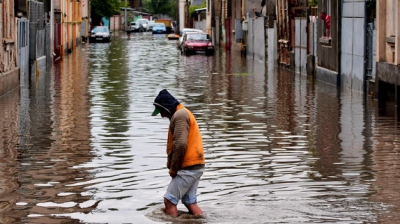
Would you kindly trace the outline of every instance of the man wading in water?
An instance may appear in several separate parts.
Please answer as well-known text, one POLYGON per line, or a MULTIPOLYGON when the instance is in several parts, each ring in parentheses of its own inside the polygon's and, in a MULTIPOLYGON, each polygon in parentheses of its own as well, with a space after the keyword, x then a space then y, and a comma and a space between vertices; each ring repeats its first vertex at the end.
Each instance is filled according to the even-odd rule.
POLYGON ((202 215, 203 213, 197 203, 197 198, 196 194, 200 178, 204 172, 205 162, 201 134, 196 120, 193 114, 181 104, 165 89, 160 91, 153 104, 155 109, 151 116, 155 116, 160 113, 162 118, 167 117, 170 121, 167 144, 167 167, 169 170, 169 174, 172 178, 170 183, 164 196, 165 212, 174 217, 178 217, 177 205, 180 199, 192 215, 202 215))

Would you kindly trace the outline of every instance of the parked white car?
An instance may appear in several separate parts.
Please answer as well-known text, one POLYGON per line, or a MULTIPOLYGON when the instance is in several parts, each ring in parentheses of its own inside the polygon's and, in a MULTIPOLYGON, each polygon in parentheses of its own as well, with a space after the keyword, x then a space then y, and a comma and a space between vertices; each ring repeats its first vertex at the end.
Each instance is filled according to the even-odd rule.
POLYGON ((138 32, 139 30, 139 24, 135 22, 131 22, 129 28, 129 32, 138 32))
POLYGON ((148 30, 151 31, 152 31, 153 27, 155 23, 156 22, 152 20, 148 22, 148 30))
POLYGON ((149 20, 147 19, 139 19, 135 22, 140 26, 138 27, 142 27, 144 30, 142 31, 147 31, 151 30, 149 28, 149 20))

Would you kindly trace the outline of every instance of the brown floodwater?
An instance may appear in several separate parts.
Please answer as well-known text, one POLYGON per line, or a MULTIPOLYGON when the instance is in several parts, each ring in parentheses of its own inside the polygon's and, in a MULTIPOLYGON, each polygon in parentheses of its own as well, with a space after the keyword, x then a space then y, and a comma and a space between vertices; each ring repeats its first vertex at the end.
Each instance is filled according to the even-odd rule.
MULTIPOLYGON (((241 57, 237 53, 220 50, 213 56, 198 55, 182 56, 176 48, 176 41, 169 41, 163 36, 153 36, 149 33, 136 33, 128 40, 125 35, 115 34, 113 42, 84 44, 46 71, 32 77, 19 88, 0 98, 0 223, 247 223, 397 223, 400 217, 400 155, 399 120, 393 106, 380 107, 376 101, 359 93, 343 90, 303 75, 265 65, 259 61, 241 57), (159 91, 167 88, 176 98, 195 114, 202 133, 207 165, 198 190, 198 203, 206 214, 200 219, 186 215, 176 219, 165 216, 161 210, 165 191, 170 179, 166 165, 165 148, 169 121, 160 117, 152 117, 153 101, 159 91)), ((178 207, 184 213, 186 208, 180 203, 178 207)))

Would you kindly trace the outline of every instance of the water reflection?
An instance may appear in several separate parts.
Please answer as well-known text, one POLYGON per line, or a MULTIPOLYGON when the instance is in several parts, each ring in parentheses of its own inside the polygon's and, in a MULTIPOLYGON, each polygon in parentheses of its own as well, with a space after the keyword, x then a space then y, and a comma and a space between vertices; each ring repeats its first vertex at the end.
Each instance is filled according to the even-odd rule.
MULTIPOLYGON (((74 169, 75 165, 85 163, 91 159, 90 150, 90 135, 87 86, 88 75, 87 64, 83 63, 82 56, 78 51, 74 58, 66 58, 63 63, 56 64, 53 70, 42 73, 32 77, 30 89, 26 86, 21 87, 19 111, 15 110, 11 113, 15 118, 2 119, 3 123, 18 119, 19 129, 19 135, 15 132, 12 138, 6 135, 1 135, 2 140, 11 141, 8 148, 14 152, 15 156, 8 155, 3 158, 14 159, 13 163, 8 165, 7 172, 3 175, 3 180, 8 177, 12 177, 14 184, 2 181, 2 189, 8 189, 2 200, 9 202, 7 206, 3 206, 4 210, 2 223, 13 223, 18 222, 41 223, 53 222, 49 215, 62 214, 73 212, 81 212, 86 213, 95 208, 98 202, 94 201, 91 205, 81 206, 83 202, 87 203, 91 198, 91 194, 85 194, 84 186, 74 185, 81 180, 90 178, 88 172, 84 169, 74 169)), ((6 111, 12 109, 9 105, 18 104, 18 91, 16 90, 8 95, 13 98, 12 103, 7 103, 6 111)), ((60 223, 71 218, 58 218, 60 223)), ((10 131, 17 129, 9 126, 10 131)), ((14 121, 8 124, 16 124, 14 121)))
MULTIPOLYGON (((199 188, 199 202, 206 215, 206 223, 325 222, 345 223, 364 222, 397 223, 400 205, 397 201, 399 179, 398 175, 397 118, 391 115, 390 108, 378 109, 374 101, 363 99, 361 94, 344 91, 340 92, 334 87, 286 70, 270 67, 267 71, 263 62, 235 56, 232 52, 217 51, 214 56, 196 55, 183 57, 176 48, 176 41, 168 41, 164 36, 153 36, 149 33, 135 33, 129 40, 123 35, 115 37, 112 43, 87 44, 66 57, 45 74, 33 77, 29 85, 0 98, 0 143, 2 158, 0 190, 2 197, 0 219, 2 223, 39 223, 62 222, 103 223, 150 223, 165 222, 192 223, 200 220, 173 220, 160 213, 163 203, 162 198, 169 181, 165 155, 168 120, 151 116, 154 98, 162 88, 166 88, 195 114, 203 135, 207 166, 199 188)), ((178 209, 186 211, 180 203, 178 209)))

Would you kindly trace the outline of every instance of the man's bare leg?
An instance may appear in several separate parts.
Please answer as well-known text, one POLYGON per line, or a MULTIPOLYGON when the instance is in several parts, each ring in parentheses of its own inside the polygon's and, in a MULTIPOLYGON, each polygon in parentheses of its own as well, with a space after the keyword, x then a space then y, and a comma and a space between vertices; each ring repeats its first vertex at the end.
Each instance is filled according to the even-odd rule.
POLYGON ((176 217, 178 216, 178 213, 177 206, 172 203, 168 200, 164 198, 165 209, 165 213, 171 216, 176 217))
POLYGON ((203 213, 201 209, 198 205, 199 204, 192 204, 188 205, 185 205, 189 211, 190 214, 195 215, 202 215, 203 213))

